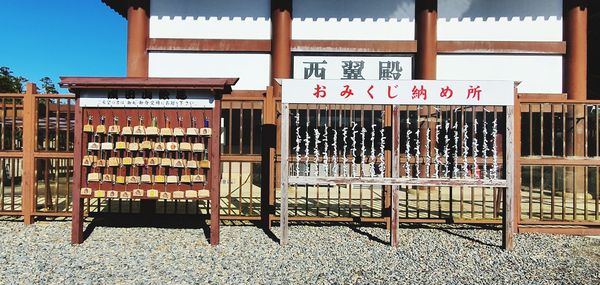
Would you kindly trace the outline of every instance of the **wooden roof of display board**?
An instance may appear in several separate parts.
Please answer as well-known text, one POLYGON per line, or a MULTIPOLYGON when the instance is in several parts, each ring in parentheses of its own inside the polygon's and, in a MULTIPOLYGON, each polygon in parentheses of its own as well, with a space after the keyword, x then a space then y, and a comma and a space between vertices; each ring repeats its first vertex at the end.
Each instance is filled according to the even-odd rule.
POLYGON ((178 89, 203 90, 220 91, 227 93, 231 91, 231 86, 236 84, 239 78, 172 78, 118 77, 60 77, 61 81, 59 83, 60 87, 71 90, 88 89, 178 89))

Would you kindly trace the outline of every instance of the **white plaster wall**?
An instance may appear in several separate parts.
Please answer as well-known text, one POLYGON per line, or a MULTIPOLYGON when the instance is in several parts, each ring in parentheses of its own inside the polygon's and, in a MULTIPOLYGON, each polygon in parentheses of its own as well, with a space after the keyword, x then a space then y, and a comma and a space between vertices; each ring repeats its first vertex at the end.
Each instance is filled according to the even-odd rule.
POLYGON ((149 55, 149 77, 239 77, 240 79, 237 84, 233 87, 233 90, 264 90, 269 85, 270 77, 270 54, 199 53, 180 53, 158 52, 151 52, 149 55))
POLYGON ((562 0, 438 0, 438 40, 446 40, 527 41, 562 41, 562 0))
POLYGON ((414 0, 379 0, 375 1, 353 0, 298 0, 293 2, 292 39, 325 40, 414 40, 414 0))
POLYGON ((519 87, 519 92, 524 93, 562 93, 562 56, 498 55, 438 55, 437 64, 437 78, 440 80, 504 80, 523 81, 519 87))
POLYGON ((271 34, 270 11, 270 0, 221 0, 217 1, 209 0, 151 0, 150 38, 173 38, 196 39, 270 39, 271 34))

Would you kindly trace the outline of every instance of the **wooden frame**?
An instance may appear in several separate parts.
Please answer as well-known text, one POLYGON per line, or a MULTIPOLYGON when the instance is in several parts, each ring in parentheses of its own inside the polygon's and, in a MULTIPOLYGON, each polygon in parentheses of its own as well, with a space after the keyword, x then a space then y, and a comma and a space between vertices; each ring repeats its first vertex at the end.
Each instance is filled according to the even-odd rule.
MULTIPOLYGON (((290 103, 306 103, 306 99, 288 95, 288 99, 282 102, 281 133, 281 205, 280 224, 281 230, 280 245, 287 245, 289 236, 288 223, 288 190, 290 184, 321 185, 335 184, 358 185, 383 185, 392 187, 391 196, 391 246, 398 246, 398 235, 397 230, 399 225, 398 206, 398 194, 400 186, 476 186, 505 188, 504 194, 502 242, 502 247, 507 250, 513 250, 513 237, 515 229, 514 213, 516 205, 514 201, 515 190, 514 167, 515 134, 514 108, 512 104, 504 105, 506 116, 506 131, 504 159, 505 165, 505 179, 441 179, 423 178, 401 177, 399 168, 400 148, 400 142, 399 105, 393 104, 392 143, 392 177, 333 177, 327 176, 323 177, 307 176, 290 176, 289 162, 290 130, 290 103)), ((289 85, 297 92, 300 85, 299 81, 289 85)), ((511 96, 517 97, 516 83, 511 96)), ((336 82, 334 86, 341 84, 336 82)))
MULTIPOLYGON (((201 121, 194 126, 191 116, 180 116, 178 112, 185 111, 192 113, 197 113, 206 119, 210 118, 210 128, 214 134, 207 137, 201 136, 198 130, 194 142, 199 138, 205 143, 208 154, 204 153, 200 158, 189 149, 189 154, 184 157, 202 160, 194 168, 196 174, 201 174, 206 177, 203 189, 209 188, 209 197, 199 197, 199 193, 188 197, 188 192, 199 192, 193 185, 183 186, 179 183, 170 184, 169 180, 161 183, 156 182, 149 186, 136 183, 132 188, 139 188, 144 190, 141 196, 132 198, 141 200, 176 199, 173 194, 176 190, 186 195, 180 199, 191 200, 201 199, 210 201, 210 245, 217 245, 219 241, 220 214, 219 210, 221 166, 220 153, 221 103, 222 95, 230 89, 230 83, 234 85, 237 79, 211 79, 207 80, 197 79, 147 79, 143 80, 128 78, 62 78, 61 86, 69 86, 73 90, 78 92, 75 119, 75 142, 73 190, 72 230, 71 241, 74 245, 84 242, 83 229, 83 198, 97 197, 104 198, 104 193, 100 196, 90 193, 83 193, 82 187, 108 192, 129 193, 132 189, 128 189, 124 178, 122 184, 116 183, 107 183, 106 189, 101 186, 102 182, 95 182, 88 178, 86 173, 98 172, 103 175, 110 175, 115 172, 119 173, 122 167, 115 169, 96 167, 96 171, 92 171, 92 167, 82 166, 83 155, 86 151, 91 134, 84 137, 83 128, 83 121, 87 122, 88 116, 98 117, 103 116, 109 117, 120 116, 124 118, 131 114, 133 109, 129 108, 93 107, 84 107, 83 100, 92 100, 84 95, 82 90, 91 89, 109 94, 109 91, 122 90, 136 90, 145 92, 149 90, 166 90, 177 86, 177 82, 183 82, 182 86, 176 90, 186 90, 205 89, 213 96, 206 101, 213 101, 213 107, 168 108, 170 107, 157 108, 143 107, 136 109, 138 114, 157 115, 152 117, 152 125, 155 118, 163 117, 165 121, 162 127, 171 128, 167 117, 167 113, 176 119, 182 126, 198 128, 202 127, 201 121), (162 195, 150 196, 150 189, 160 189, 163 184, 161 192, 166 194, 164 199, 162 195), (205 86, 215 86, 210 88, 205 86)), ((185 170, 169 167, 161 172, 164 176, 170 175, 178 179, 182 175, 189 175, 189 170, 185 170)), ((184 158, 177 150, 167 155, 164 148, 160 153, 165 157, 177 160, 184 158)), ((145 173, 136 166, 131 166, 130 172, 126 170, 124 175, 138 175, 145 173)), ((177 142, 191 142, 191 138, 183 136, 183 132, 179 139, 175 137, 177 142)), ((112 136, 110 145, 115 142, 116 138, 112 136)), ((116 155, 116 157, 125 157, 126 153, 116 155)), ((98 150, 100 158, 103 150, 98 150)), ((97 127, 94 138, 99 132, 97 127)), ((173 139, 173 133, 167 137, 173 139)), ((141 152, 145 156, 151 154, 141 152)), ((109 153, 113 152, 111 145, 109 153)), ((133 136, 124 140, 129 141, 133 136)), ((145 124, 146 128, 151 124, 145 124)), ((105 142, 109 140, 107 135, 105 142)), ((185 161, 180 167, 184 167, 185 161)), ((107 122, 102 122, 108 126, 107 122)))

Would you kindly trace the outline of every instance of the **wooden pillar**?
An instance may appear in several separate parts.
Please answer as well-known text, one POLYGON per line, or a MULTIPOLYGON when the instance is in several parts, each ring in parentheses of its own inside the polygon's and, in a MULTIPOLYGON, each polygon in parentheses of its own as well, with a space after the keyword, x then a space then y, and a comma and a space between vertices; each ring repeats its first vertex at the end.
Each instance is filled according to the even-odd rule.
POLYGON ((275 79, 280 78, 291 78, 291 33, 292 11, 292 0, 271 0, 271 21, 272 25, 271 46, 271 87, 267 91, 267 95, 265 99, 264 109, 262 161, 262 196, 267 198, 261 198, 261 214, 263 226, 270 227, 271 222, 274 218, 275 206, 275 190, 274 188, 276 171, 274 165, 277 142, 276 113, 276 108, 275 99, 281 96, 281 88, 275 79))
POLYGON ((271 0, 271 7, 272 36, 271 41, 271 85, 275 87, 275 96, 280 97, 280 88, 274 79, 279 78, 291 78, 291 39, 292 5, 292 0, 271 0))
MULTIPOLYGON (((436 65, 437 56, 437 0, 416 0, 415 5, 415 32, 417 43, 417 50, 415 68, 415 79, 436 80, 437 64, 436 65)), ((420 132, 420 152, 426 157, 426 151, 427 138, 426 134, 428 129, 435 126, 435 118, 431 118, 427 107, 423 107, 424 109, 419 111, 419 121, 418 121, 420 132)), ((426 172, 425 165, 421 162, 418 167, 420 168, 421 177, 424 177, 426 172)), ((419 187, 420 190, 428 190, 430 187, 419 187)), ((433 148, 430 148, 430 155, 433 155, 433 148)), ((435 144, 435 139, 430 143, 435 144)))
POLYGON ((31 82, 26 85, 26 94, 24 95, 23 106, 23 163, 22 186, 22 211, 25 224, 32 224, 34 221, 34 213, 36 208, 35 193, 35 159, 34 155, 35 147, 35 118, 36 102, 34 94, 37 94, 37 86, 31 82))
MULTIPOLYGON (((567 48, 566 54, 564 57, 564 76, 563 88, 567 95, 568 100, 587 100, 587 32, 588 0, 564 0, 564 28, 563 33, 567 48)), ((568 124, 573 126, 572 131, 567 136, 567 155, 572 156, 585 156, 585 127, 583 118, 585 111, 582 105, 575 105, 573 109, 568 111, 568 124)), ((585 171, 585 167, 568 167, 566 173, 568 193, 579 193, 573 196, 585 195, 584 191, 585 171)))
POLYGON ((127 64, 127 77, 148 77, 148 64, 149 60, 147 50, 147 41, 149 37, 149 21, 150 5, 149 0, 138 0, 133 2, 127 11, 128 29, 127 64))
POLYGON ((417 43, 417 49, 415 69, 415 79, 423 79, 432 80, 436 79, 437 41, 437 0, 416 0, 415 7, 415 24, 416 22, 415 32, 417 43))
POLYGON ((567 50, 564 59, 564 83, 563 90, 567 93, 568 99, 579 100, 583 100, 587 99, 587 36, 588 0, 564 0, 564 25, 563 36, 566 43, 567 50))

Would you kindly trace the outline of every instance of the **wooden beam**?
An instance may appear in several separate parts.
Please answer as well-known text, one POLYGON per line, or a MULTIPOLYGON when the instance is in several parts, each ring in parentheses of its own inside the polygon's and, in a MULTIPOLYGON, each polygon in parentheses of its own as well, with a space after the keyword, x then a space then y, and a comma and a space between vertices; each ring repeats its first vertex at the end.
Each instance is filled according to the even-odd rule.
POLYGON ((271 0, 271 18, 272 28, 271 51, 271 86, 275 86, 275 97, 279 97, 279 87, 275 80, 277 78, 291 78, 291 64, 292 60, 291 55, 291 39, 292 17, 292 0, 271 0))
POLYGON ((437 44, 437 50, 439 53, 478 54, 538 54, 561 55, 566 53, 566 42, 538 42, 516 41, 439 41, 437 44))
POLYGON ((291 47, 293 52, 358 52, 381 53, 413 53, 417 51, 417 42, 413 41, 375 40, 371 41, 357 40, 293 40, 291 47))
POLYGON ((148 40, 147 51, 183 51, 206 52, 271 52, 271 40, 251 40, 217 39, 187 39, 153 38, 148 40))
POLYGON ((289 175, 289 165, 288 160, 289 154, 289 117, 290 113, 288 104, 282 104, 281 134, 281 145, 283 146, 281 149, 281 171, 281 195, 280 218, 280 226, 281 230, 280 241, 280 245, 286 245, 288 242, 288 189, 289 183, 288 179, 289 175))
POLYGON ((442 186, 485 187, 509 187, 508 182, 504 180, 478 179, 462 179, 440 178, 428 178, 406 177, 342 177, 298 176, 288 176, 289 184, 310 185, 337 185, 341 184, 358 185, 382 185, 405 186, 442 186))

